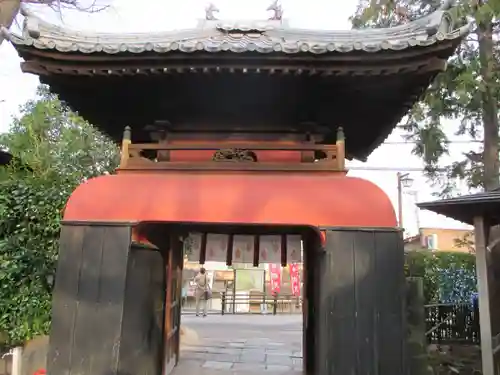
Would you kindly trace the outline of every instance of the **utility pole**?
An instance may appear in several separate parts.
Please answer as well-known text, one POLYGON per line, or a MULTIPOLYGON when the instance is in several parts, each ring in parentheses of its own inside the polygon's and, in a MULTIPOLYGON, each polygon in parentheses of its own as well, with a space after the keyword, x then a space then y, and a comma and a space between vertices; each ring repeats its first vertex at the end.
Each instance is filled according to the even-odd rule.
POLYGON ((402 228, 403 222, 403 217, 402 196, 402 175, 399 171, 397 174, 397 187, 398 195, 397 199, 398 207, 398 225, 401 229, 402 228))
POLYGON ((413 180, 414 179, 410 178, 409 173, 404 173, 398 172, 397 175, 397 180, 398 202, 398 223, 399 227, 404 229, 403 224, 403 188, 409 188, 413 184, 413 180))

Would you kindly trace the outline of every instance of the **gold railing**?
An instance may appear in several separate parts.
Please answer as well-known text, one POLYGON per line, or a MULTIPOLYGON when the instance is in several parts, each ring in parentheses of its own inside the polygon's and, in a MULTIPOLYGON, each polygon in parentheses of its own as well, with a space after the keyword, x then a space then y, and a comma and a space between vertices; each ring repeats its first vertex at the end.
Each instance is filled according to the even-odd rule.
POLYGON ((342 127, 338 130, 336 144, 322 145, 306 142, 294 145, 268 142, 264 143, 241 142, 229 143, 222 142, 183 144, 170 144, 166 142, 154 143, 139 143, 135 144, 131 142, 131 131, 128 126, 125 130, 122 144, 120 170, 149 171, 155 170, 170 171, 174 170, 243 171, 332 171, 345 172, 345 142, 342 127), (170 160, 170 152, 177 151, 214 151, 212 160, 200 161, 184 161, 170 160), (284 152, 297 151, 300 155, 300 161, 258 161, 258 151, 263 151, 284 152))

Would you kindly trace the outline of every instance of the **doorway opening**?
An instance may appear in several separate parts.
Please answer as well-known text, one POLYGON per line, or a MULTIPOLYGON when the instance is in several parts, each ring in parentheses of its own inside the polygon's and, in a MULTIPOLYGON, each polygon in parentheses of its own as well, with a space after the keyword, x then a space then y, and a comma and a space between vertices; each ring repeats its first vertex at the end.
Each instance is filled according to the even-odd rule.
POLYGON ((144 257, 144 248, 150 243, 156 251, 157 259, 150 265, 158 272, 164 271, 157 279, 163 279, 164 291, 156 290, 156 299, 163 306, 162 349, 157 355, 162 363, 163 374, 186 375, 196 370, 193 366, 199 366, 199 370, 241 371, 260 370, 301 374, 313 365, 314 342, 313 338, 314 322, 312 305, 314 300, 314 272, 307 273, 308 265, 312 265, 321 245, 321 236, 316 229, 304 226, 237 225, 142 223, 136 228, 140 238, 131 249, 144 257), (196 291, 192 280, 201 267, 205 268, 211 296, 206 302, 202 299, 198 305, 200 315, 196 316, 196 291), (160 257, 165 267, 157 267, 160 257))

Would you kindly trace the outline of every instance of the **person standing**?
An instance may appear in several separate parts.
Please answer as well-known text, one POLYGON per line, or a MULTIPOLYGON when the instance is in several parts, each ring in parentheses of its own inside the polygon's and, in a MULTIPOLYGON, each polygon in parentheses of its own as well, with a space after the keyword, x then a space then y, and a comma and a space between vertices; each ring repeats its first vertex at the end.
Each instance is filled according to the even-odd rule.
POLYGON ((206 317, 207 313, 207 303, 208 281, 207 276, 205 268, 202 267, 197 275, 194 280, 195 282, 195 290, 196 312, 196 316, 199 316, 200 310, 200 303, 203 304, 203 317, 206 317))
POLYGON ((181 294, 181 305, 183 308, 185 304, 187 299, 187 286, 185 282, 182 287, 181 294))

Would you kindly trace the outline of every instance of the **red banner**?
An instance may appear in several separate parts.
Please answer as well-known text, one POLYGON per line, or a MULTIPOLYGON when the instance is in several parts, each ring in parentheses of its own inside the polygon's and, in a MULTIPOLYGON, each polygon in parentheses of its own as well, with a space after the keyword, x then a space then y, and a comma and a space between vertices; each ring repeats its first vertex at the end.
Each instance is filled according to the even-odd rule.
POLYGON ((295 263, 290 265, 290 272, 291 284, 292 294, 295 296, 300 296, 300 276, 299 265, 295 263))
POLYGON ((271 292, 274 293, 278 293, 280 292, 281 284, 281 266, 278 264, 269 264, 270 280, 271 292))

